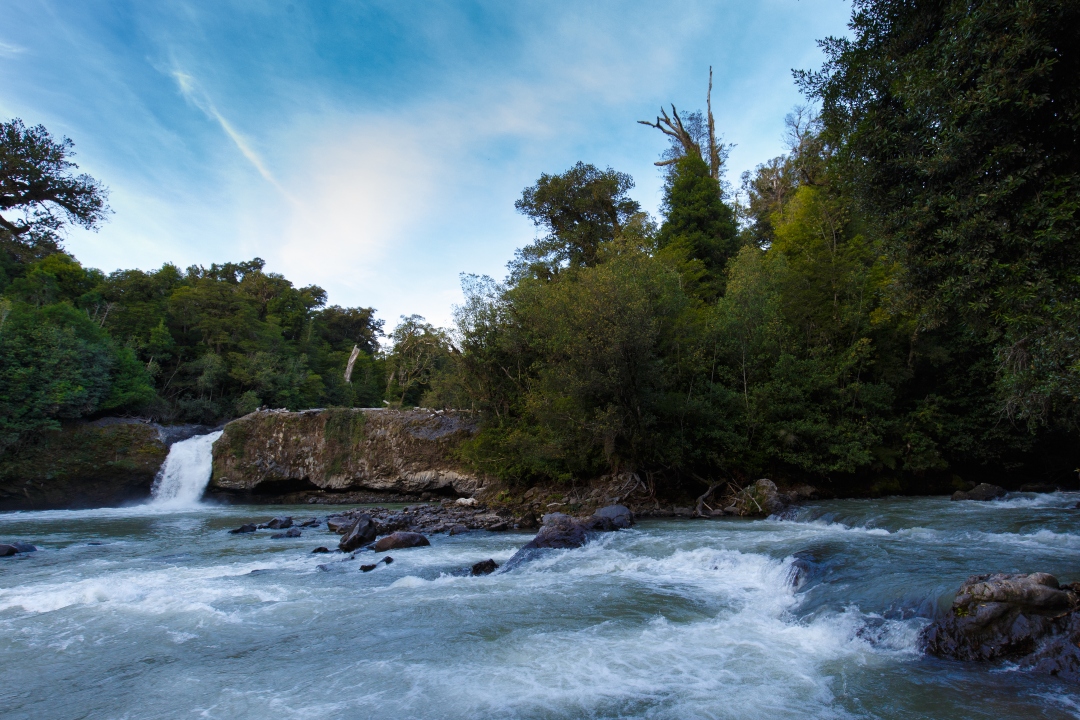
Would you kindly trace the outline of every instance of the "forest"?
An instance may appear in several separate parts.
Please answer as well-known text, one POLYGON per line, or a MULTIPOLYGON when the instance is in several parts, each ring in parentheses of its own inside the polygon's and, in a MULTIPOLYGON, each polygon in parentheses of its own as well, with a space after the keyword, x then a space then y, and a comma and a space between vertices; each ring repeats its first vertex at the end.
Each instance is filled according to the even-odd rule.
POLYGON ((964 483, 1018 476, 1051 483, 1075 482, 1080 456, 1080 32, 1080 5, 1066 0, 948 1, 855 0, 849 37, 823 40, 824 66, 793 73, 807 103, 787 116, 788 151, 733 180, 724 169, 729 149, 714 123, 710 82, 704 111, 665 109, 640 132, 662 132, 671 144, 657 164, 666 177, 660 218, 641 211, 630 175, 584 162, 538 178, 515 204, 537 227, 537 239, 516 253, 503 280, 466 274, 453 328, 435 328, 418 316, 403 318, 389 334, 373 309, 335 307, 319 286, 297 287, 257 259, 219 265, 104 272, 83 266, 61 248, 65 225, 95 228, 108 219, 107 188, 73 164, 73 143, 16 119, 0 125, 0 454, 67 422, 113 414, 213 424, 262 408, 421 406, 474 411, 482 429, 463 451, 465 461, 509 483, 568 482, 616 473, 636 473, 653 486, 684 487, 768 476, 866 494, 946 490, 964 483))

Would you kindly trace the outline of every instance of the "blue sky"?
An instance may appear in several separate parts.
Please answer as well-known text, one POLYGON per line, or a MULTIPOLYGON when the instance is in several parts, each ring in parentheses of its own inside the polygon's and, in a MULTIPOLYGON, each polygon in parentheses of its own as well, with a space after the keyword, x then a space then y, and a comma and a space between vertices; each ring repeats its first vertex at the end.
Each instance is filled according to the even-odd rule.
POLYGON ((71 230, 65 246, 85 264, 103 269, 201 264, 259 257, 298 285, 319 284, 334 304, 373 306, 391 328, 402 314, 420 313, 437 324, 449 324, 452 304, 460 301, 459 272, 503 275, 514 250, 534 239, 534 226, 514 211, 513 202, 542 172, 560 172, 579 160, 631 173, 638 184, 631 194, 655 215, 663 182, 653 163, 667 144, 661 134, 634 121, 654 118, 662 103, 688 110, 703 108, 710 64, 714 67, 713 111, 725 140, 736 144, 729 161, 728 180, 783 151, 783 117, 800 99, 789 70, 821 63, 815 39, 844 32, 851 5, 841 0, 761 0, 757 2, 513 2, 228 0, 129 2, 3 0, 0 27, 0 118, 18 117, 75 140, 78 164, 110 187, 113 216, 98 233, 71 230))

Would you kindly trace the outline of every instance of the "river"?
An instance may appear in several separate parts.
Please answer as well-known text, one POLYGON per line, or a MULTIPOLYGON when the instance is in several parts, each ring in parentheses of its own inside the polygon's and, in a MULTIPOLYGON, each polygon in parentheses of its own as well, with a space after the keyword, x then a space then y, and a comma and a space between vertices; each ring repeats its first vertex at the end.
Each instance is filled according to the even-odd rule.
POLYGON ((487 557, 504 563, 531 534, 482 532, 432 537, 432 546, 393 551, 394 563, 363 574, 358 560, 309 552, 338 538, 324 528, 305 529, 301 538, 272 540, 270 531, 232 536, 226 529, 279 514, 326 517, 330 507, 159 505, 107 510, 0 513, 0 541, 23 540, 41 550, 0 560, 0 718, 90 718, 675 718, 1080 718, 1077 686, 1002 665, 961 664, 925 657, 917 650, 916 635, 968 574, 1047 571, 1066 581, 1080 578, 1080 493, 1054 493, 982 503, 933 498, 824 501, 804 506, 787 520, 646 520, 629 530, 601 535, 582 549, 549 551, 544 558, 508 572, 481 577, 459 577, 455 572, 487 557))

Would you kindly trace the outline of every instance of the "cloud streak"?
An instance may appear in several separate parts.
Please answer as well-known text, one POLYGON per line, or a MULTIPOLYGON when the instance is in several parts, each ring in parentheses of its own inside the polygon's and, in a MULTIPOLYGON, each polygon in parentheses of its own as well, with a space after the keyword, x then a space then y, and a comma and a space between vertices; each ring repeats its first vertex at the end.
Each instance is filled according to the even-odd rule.
POLYGON ((240 152, 266 181, 275 187, 284 197, 292 202, 296 202, 268 169, 264 161, 252 147, 247 139, 222 115, 206 93, 198 84, 193 76, 180 70, 174 70, 170 73, 176 81, 183 97, 200 110, 210 119, 217 123, 240 152))

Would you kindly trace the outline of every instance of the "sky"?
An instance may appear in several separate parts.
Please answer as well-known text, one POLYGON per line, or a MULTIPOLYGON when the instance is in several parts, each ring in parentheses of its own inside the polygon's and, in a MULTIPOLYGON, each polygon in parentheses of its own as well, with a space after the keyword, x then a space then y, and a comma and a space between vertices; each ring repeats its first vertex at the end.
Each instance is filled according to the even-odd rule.
POLYGON ((391 329, 401 315, 420 314, 437 325, 449 325, 463 272, 503 277, 514 250, 534 240, 537 230, 512 204, 543 173, 560 173, 579 160, 629 173, 636 179, 632 196, 658 218, 663 176, 654 164, 668 143, 660 132, 638 124, 672 103, 683 112, 704 108, 710 65, 714 70, 713 111, 724 140, 732 144, 727 180, 737 186, 740 174, 784 151, 784 116, 802 100, 790 70, 821 65, 817 39, 845 33, 851 4, 843 0, 592 1, 295 0, 117 1, 0 0, 0 121, 16 117, 75 141, 75 163, 108 186, 113 213, 99 231, 70 230, 64 247, 88 267, 155 269, 168 261, 182 267, 260 258, 299 287, 315 283, 327 290, 330 304, 373 307, 391 329))

